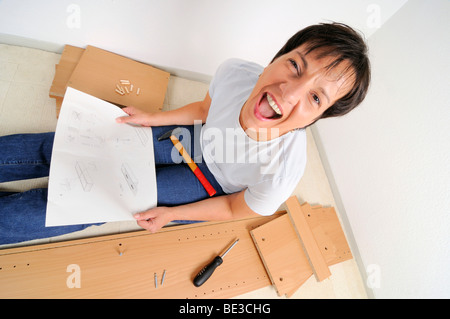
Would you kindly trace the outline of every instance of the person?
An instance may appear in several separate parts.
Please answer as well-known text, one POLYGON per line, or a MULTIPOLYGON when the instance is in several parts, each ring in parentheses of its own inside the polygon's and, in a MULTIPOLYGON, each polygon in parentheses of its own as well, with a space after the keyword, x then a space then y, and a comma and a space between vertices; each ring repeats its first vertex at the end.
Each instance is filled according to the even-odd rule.
MULTIPOLYGON (((180 222, 226 220, 273 214, 291 194, 303 175, 306 163, 306 137, 305 128, 323 118, 341 116, 351 111, 363 101, 368 91, 370 80, 370 66, 367 47, 361 35, 347 25, 333 22, 314 25, 304 28, 291 37, 265 68, 255 63, 233 58, 226 61, 219 66, 203 101, 194 102, 175 110, 155 113, 148 113, 133 107, 127 107, 123 109, 127 115, 116 119, 117 123, 130 123, 152 127, 153 131, 158 199, 157 207, 133 215, 139 225, 151 232, 156 232, 172 220, 180 222), (159 136, 176 127, 181 127, 183 132, 182 143, 193 153, 196 163, 218 193, 211 198, 186 164, 180 163, 173 151, 173 145, 170 140, 158 141, 159 136)), ((0 233, 7 232, 0 240, 30 239, 25 233, 29 232, 35 237, 50 235, 50 227, 61 233, 73 231, 73 227, 84 228, 89 225, 44 227, 46 189, 28 191, 30 200, 25 193, 3 195, 0 199, 1 210, 0 233), (26 225, 33 218, 33 225, 26 225)), ((53 133, 18 135, 0 138, 2 153, 13 161, 18 161, 10 154, 39 153, 38 160, 32 156, 33 163, 44 163, 45 168, 32 168, 42 174, 48 173, 53 133)), ((7 161, 3 158, 0 163, 0 180, 24 177, 7 175, 7 161)))

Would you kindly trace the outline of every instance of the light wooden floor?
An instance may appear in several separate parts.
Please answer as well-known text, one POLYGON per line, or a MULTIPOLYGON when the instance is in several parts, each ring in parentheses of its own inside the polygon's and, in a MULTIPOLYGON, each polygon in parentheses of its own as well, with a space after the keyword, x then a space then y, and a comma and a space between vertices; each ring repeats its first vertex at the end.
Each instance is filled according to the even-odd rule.
MULTIPOLYGON (((35 133, 52 131, 56 129, 55 101, 47 96, 53 79, 55 67, 61 55, 40 50, 0 44, 0 136, 18 133, 35 133)), ((367 298, 365 287, 355 260, 350 260, 330 267, 333 276, 321 282, 317 282, 313 276, 290 298, 367 298)), ((308 161, 304 176, 294 192, 301 202, 336 207, 334 199, 311 132, 307 129, 308 147, 308 161)), ((208 84, 177 77, 171 76, 164 104, 164 110, 173 109, 195 101, 203 99, 208 89, 208 84)), ((0 249, 19 246, 39 244, 66 240, 141 230, 134 222, 117 222, 105 224, 99 227, 92 227, 79 232, 51 238, 43 239, 12 245, 0 246, 0 249)), ((48 187, 48 177, 34 180, 4 183, 0 183, 0 191, 20 191, 40 187, 48 187)), ((271 287, 267 287, 236 297, 240 298, 278 298, 275 289, 271 287)))

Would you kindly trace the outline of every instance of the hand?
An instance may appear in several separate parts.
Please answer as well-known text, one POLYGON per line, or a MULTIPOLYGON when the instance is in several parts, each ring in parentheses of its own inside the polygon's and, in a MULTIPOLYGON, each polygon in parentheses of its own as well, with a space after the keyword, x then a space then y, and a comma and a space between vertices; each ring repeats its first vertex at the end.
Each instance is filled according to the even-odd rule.
POLYGON ((137 108, 133 107, 126 107, 122 109, 124 112, 128 114, 128 116, 125 116, 117 118, 116 121, 118 123, 131 123, 144 126, 151 126, 151 122, 152 114, 141 110, 137 108))
POLYGON ((168 223, 173 220, 170 213, 170 208, 166 207, 158 207, 139 213, 135 214, 134 217, 137 221, 138 225, 152 233, 154 233, 158 231, 164 226, 168 223))

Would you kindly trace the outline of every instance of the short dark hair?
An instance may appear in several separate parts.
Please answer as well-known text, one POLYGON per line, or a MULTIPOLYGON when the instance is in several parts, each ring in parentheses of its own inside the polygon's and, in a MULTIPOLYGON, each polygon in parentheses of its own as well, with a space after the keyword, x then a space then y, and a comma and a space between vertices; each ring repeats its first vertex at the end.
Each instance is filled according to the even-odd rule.
POLYGON ((336 59, 329 65, 325 68, 332 69, 344 61, 348 62, 351 69, 345 71, 351 71, 354 78, 354 82, 353 86, 345 96, 338 100, 322 114, 320 118, 335 117, 344 115, 351 111, 363 101, 367 93, 369 87, 371 74, 370 67, 370 62, 368 58, 368 49, 361 35, 347 25, 340 23, 333 22, 314 25, 304 28, 291 37, 275 56, 271 63, 279 57, 295 49, 306 43, 306 54, 318 49, 321 49, 319 57, 331 56, 336 59))

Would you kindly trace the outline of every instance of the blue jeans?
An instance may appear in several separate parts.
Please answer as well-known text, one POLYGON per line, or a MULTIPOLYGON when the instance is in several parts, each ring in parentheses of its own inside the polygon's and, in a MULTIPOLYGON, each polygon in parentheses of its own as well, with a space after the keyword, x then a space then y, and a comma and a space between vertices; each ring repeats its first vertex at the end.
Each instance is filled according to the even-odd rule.
MULTIPOLYGON (((51 237, 81 230, 96 224, 45 227, 45 219, 48 191, 45 187, 20 193, 0 192, 0 244, 15 243, 34 239, 51 237)), ((153 127, 153 136, 156 170, 158 206, 169 206, 180 205, 205 199, 210 197, 187 165, 178 160, 182 158, 173 157, 173 145, 170 139, 160 141, 156 139, 169 130, 178 126, 164 126, 160 127, 153 127)), ((29 179, 49 176, 49 171, 54 137, 54 133, 41 133, 39 134, 19 134, 0 137, 0 182, 29 179)), ((194 140, 194 126, 185 126, 183 136, 191 136, 180 141, 192 154, 199 154, 199 141, 194 140)), ((199 162, 196 161, 198 166, 208 180, 217 191, 216 196, 224 195, 223 191, 203 161, 199 162)))

